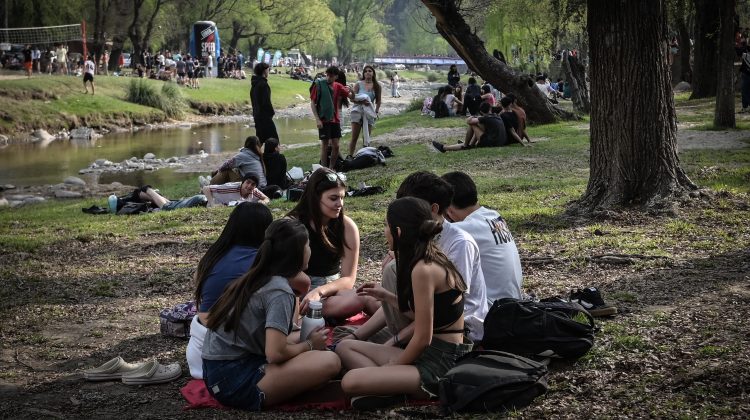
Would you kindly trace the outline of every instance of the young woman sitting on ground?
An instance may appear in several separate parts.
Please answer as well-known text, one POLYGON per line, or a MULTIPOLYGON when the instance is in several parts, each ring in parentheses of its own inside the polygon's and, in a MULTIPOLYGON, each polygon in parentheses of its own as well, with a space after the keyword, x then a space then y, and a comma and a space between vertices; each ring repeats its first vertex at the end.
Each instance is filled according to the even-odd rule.
POLYGON ((339 373, 340 361, 334 352, 325 351, 327 330, 321 328, 312 332, 307 340, 300 343, 289 337, 292 327, 296 294, 289 281, 306 268, 310 255, 307 231, 299 221, 285 218, 272 222, 268 228, 250 270, 228 286, 212 308, 206 324, 207 331, 202 352, 204 380, 209 393, 223 405, 255 411, 286 401, 303 392, 321 386, 339 373))
POLYGON ((388 300, 399 307, 402 312, 412 311, 414 318, 414 333, 405 348, 352 340, 341 341, 335 349, 348 373, 343 377, 342 388, 346 394, 352 396, 352 407, 361 410, 371 410, 403 402, 406 397, 419 398, 435 397, 438 392, 438 379, 454 366, 457 358, 469 352, 473 345, 464 342, 464 293, 466 286, 461 276, 433 239, 443 228, 433 218, 427 201, 412 197, 403 197, 389 204, 385 226, 385 236, 397 262, 397 295, 386 291, 388 300))
POLYGON ((209 248, 198 264, 195 280, 195 288, 194 295, 198 313, 193 319, 190 329, 191 336, 186 351, 188 365, 192 378, 203 379, 202 361, 201 354, 207 329, 205 325, 211 308, 221 295, 227 285, 247 272, 255 259, 258 248, 263 241, 266 229, 274 219, 270 211, 264 204, 246 202, 238 205, 231 213, 224 228, 218 238, 209 248))
POLYGON ((364 310, 372 315, 379 306, 375 299, 357 296, 353 288, 356 279, 360 242, 358 227, 352 220, 344 214, 344 201, 346 186, 335 172, 327 168, 320 168, 311 175, 300 200, 287 216, 299 220, 308 230, 312 255, 305 273, 311 278, 311 290, 300 303, 300 313, 306 313, 309 301, 323 300, 323 315, 328 318, 345 318, 364 310))

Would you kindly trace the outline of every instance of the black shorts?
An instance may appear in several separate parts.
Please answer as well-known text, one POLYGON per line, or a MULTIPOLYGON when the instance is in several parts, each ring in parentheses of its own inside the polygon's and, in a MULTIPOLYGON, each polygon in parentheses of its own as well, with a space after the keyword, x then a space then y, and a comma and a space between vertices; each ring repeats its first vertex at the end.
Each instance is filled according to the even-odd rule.
POLYGON ((177 73, 180 78, 184 78, 186 74, 183 72, 179 72, 177 73))
POLYGON ((255 119, 255 125, 256 135, 259 139, 261 143, 264 143, 267 139, 272 138, 279 139, 276 127, 272 119, 270 118, 260 117, 255 119))
POLYGON ((319 134, 319 139, 325 141, 332 139, 341 139, 341 128, 340 123, 327 122, 323 122, 323 127, 318 130, 319 134))
POLYGON ((92 74, 88 73, 84 73, 83 80, 84 83, 88 81, 93 82, 94 80, 94 78, 92 74))
POLYGON ((194 72, 192 71, 188 71, 187 74, 188 78, 192 78, 190 79, 194 78, 194 72))
POLYGON ((485 132, 479 139, 477 143, 477 147, 495 147, 499 145, 493 140, 489 139, 489 138, 485 132))

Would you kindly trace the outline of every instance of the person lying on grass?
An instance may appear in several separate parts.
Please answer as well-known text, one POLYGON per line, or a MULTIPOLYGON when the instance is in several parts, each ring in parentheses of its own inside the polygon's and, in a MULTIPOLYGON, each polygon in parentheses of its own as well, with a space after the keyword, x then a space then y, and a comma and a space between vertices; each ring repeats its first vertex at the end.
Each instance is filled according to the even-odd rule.
POLYGON ((270 199, 262 192, 257 188, 259 180, 257 175, 250 173, 244 175, 241 182, 230 182, 218 185, 209 185, 202 188, 203 193, 207 199, 207 206, 212 207, 220 205, 227 205, 231 206, 236 205, 242 202, 259 202, 263 204, 270 204, 270 199))
POLYGON ((287 401, 301 393, 323 385, 338 374, 341 367, 340 360, 334 352, 325 351, 327 332, 323 327, 312 332, 307 340, 300 343, 290 337, 295 309, 295 296, 299 296, 290 285, 290 280, 306 268, 310 259, 310 247, 306 227, 296 220, 285 218, 271 222, 249 271, 227 287, 212 308, 206 324, 207 331, 202 352, 204 380, 209 393, 223 405, 255 411, 287 401))
POLYGON ((464 293, 466 285, 456 268, 439 248, 433 238, 441 232, 443 226, 433 218, 430 206, 426 201, 411 196, 395 200, 388 207, 384 232, 390 249, 394 252, 398 267, 397 294, 390 293, 385 299, 398 306, 402 312, 412 311, 414 315, 414 334, 405 348, 352 340, 341 341, 335 349, 347 371, 342 380, 342 390, 351 397, 352 407, 359 410, 374 410, 402 402, 408 397, 424 399, 438 395, 438 379, 454 366, 457 358, 471 351, 472 345, 464 342, 464 293))
POLYGON ((479 106, 480 117, 470 117, 466 120, 468 127, 463 144, 445 145, 434 140, 432 144, 438 151, 442 152, 463 150, 476 147, 497 147, 509 145, 517 142, 523 144, 514 130, 508 130, 502 118, 492 113, 490 103, 484 102, 479 106))
POLYGON ((181 208, 198 207, 205 207, 207 204, 207 198, 202 194, 196 195, 178 200, 171 200, 163 196, 149 185, 147 185, 140 188, 139 197, 142 202, 150 202, 161 210, 164 211, 169 211, 181 208))

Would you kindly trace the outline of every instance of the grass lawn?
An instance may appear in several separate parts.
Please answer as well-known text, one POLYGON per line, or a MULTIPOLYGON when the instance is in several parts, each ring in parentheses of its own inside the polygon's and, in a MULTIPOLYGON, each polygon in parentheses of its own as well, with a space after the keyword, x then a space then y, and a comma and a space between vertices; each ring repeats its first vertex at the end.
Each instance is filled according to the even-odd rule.
MULTIPOLYGON (((532 148, 512 147, 439 154, 428 146, 429 138, 392 146, 395 154, 386 165, 347 173, 350 186, 361 182, 385 187, 385 194, 346 200, 346 211, 359 226, 362 239, 359 281, 378 281, 378 262, 385 251, 382 223, 387 206, 404 177, 415 170, 464 171, 475 177, 482 204, 496 209, 507 219, 521 253, 525 291, 543 297, 566 294, 571 288, 593 285, 602 288, 606 300, 620 308, 620 316, 601 320, 593 350, 577 362, 553 363, 549 377, 550 392, 525 409, 510 413, 514 417, 725 417, 747 418, 750 412, 745 390, 750 369, 744 361, 750 356, 750 277, 750 226, 750 148, 682 150, 678 156, 692 181, 708 190, 704 196, 679 201, 672 216, 652 216, 636 210, 616 212, 603 221, 566 218, 565 207, 585 190, 588 178, 589 141, 586 120, 529 127, 530 137, 539 140, 532 148), (601 256, 619 256, 627 260, 622 265, 602 261, 601 256)), ((0 308, 13 315, 4 322, 0 351, 11 356, 0 360, 0 381, 16 386, 45 410, 62 411, 79 418, 113 413, 175 417, 184 403, 177 389, 188 381, 185 377, 172 384, 125 391, 122 386, 85 385, 70 375, 122 353, 130 361, 153 357, 183 363, 185 342, 161 338, 156 315, 160 309, 191 298, 191 280, 198 260, 222 229, 230 208, 192 209, 127 217, 84 215, 79 209, 105 201, 100 198, 54 202, 17 209, 0 209, 0 280, 0 308), (71 406, 71 398, 85 403, 71 406)), ((380 120, 377 135, 432 127, 455 128, 464 126, 460 119, 433 120, 412 112, 380 120)), ((710 123, 711 101, 691 101, 678 97, 678 119, 694 118, 698 125, 710 123)), ((306 168, 317 159, 317 148, 288 149, 288 163, 306 168)), ((0 400, 0 411, 16 417, 30 414, 23 398, 0 400)), ((165 196, 195 194, 194 181, 161 188, 165 196)), ((395 409, 403 417, 436 417, 437 409, 395 409)), ((245 417, 243 412, 201 411, 187 416, 245 417)), ((270 205, 278 218, 294 204, 279 199, 270 205)), ((272 79, 275 101, 284 90, 272 79)), ((318 412, 302 412, 302 417, 320 417, 318 412)), ((350 411, 332 414, 348 418, 350 411)))

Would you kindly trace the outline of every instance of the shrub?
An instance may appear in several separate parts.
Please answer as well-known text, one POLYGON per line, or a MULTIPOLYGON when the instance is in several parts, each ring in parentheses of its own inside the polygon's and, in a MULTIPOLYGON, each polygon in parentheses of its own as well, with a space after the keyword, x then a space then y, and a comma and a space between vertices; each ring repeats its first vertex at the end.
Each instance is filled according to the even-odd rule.
POLYGON ((167 82, 162 86, 160 104, 159 108, 170 118, 178 119, 182 118, 184 114, 183 110, 186 106, 184 98, 180 89, 174 82, 167 82))
POLYGON ((430 82, 434 82, 438 80, 438 74, 432 72, 427 74, 427 80, 430 82))
POLYGON ((142 79, 132 80, 127 91, 127 101, 146 106, 156 108, 160 108, 160 99, 159 95, 153 86, 142 79))
POLYGON ((409 103, 405 111, 408 112, 417 110, 421 111, 423 105, 424 99, 420 98, 413 98, 409 103))
POLYGON ((385 76, 389 81, 392 76, 394 71, 386 69, 385 72, 385 76))

